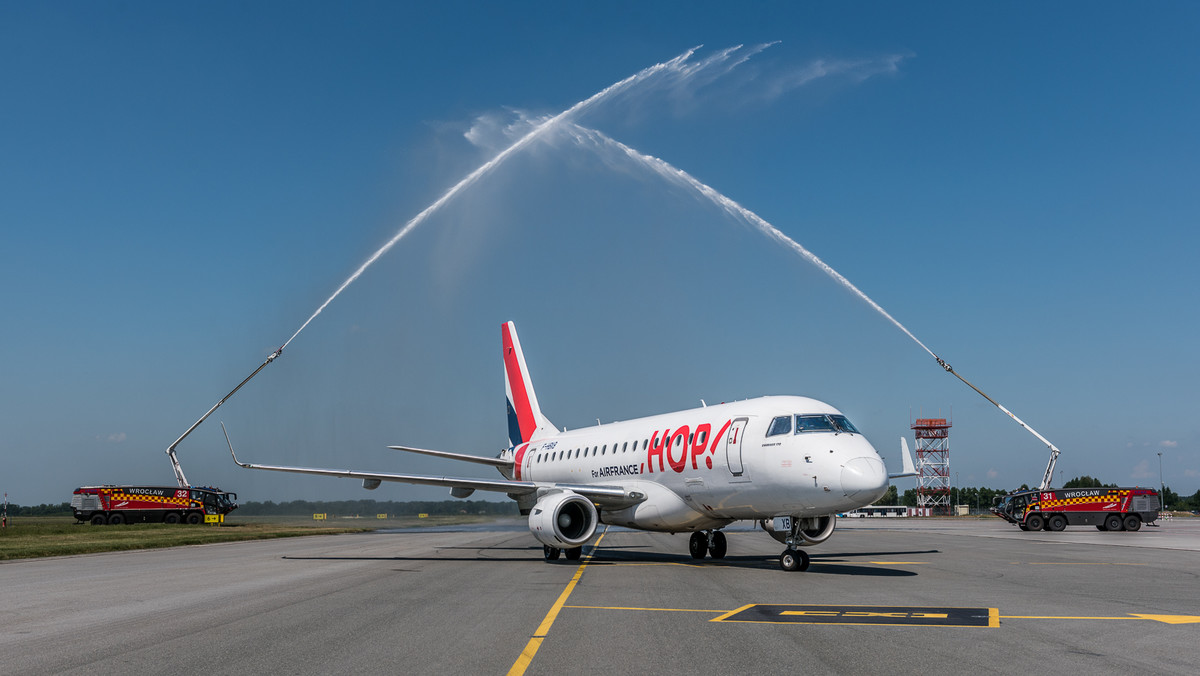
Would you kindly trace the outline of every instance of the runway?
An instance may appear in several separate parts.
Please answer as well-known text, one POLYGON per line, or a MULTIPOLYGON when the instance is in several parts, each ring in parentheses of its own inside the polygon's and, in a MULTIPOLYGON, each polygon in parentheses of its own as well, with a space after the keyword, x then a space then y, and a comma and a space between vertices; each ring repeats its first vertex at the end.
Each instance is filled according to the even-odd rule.
POLYGON ((696 562, 687 556, 687 537, 613 529, 579 562, 544 563, 535 540, 518 523, 471 531, 400 531, 262 541, 0 563, 0 669, 4 674, 173 672, 326 674, 334 673, 611 674, 615 673, 708 674, 794 671, 807 674, 913 673, 921 671, 1194 674, 1200 659, 1200 519, 1181 519, 1135 533, 1107 533, 1075 527, 1061 533, 1024 533, 997 520, 843 519, 831 540, 811 549, 812 567, 805 573, 784 573, 776 562, 781 546, 761 532, 731 531, 727 559, 696 562))

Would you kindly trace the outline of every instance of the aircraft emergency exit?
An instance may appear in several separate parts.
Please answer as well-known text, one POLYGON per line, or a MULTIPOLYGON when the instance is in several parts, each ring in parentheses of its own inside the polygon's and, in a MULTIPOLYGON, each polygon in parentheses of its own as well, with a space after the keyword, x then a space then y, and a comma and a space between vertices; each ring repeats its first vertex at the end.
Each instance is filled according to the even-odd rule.
POLYGON ((911 460, 905 451, 903 473, 889 475, 879 454, 844 414, 826 403, 802 396, 770 396, 560 432, 542 413, 512 321, 502 326, 510 446, 495 458, 399 446, 392 449, 493 466, 504 478, 491 480, 268 465, 239 461, 230 444, 235 463, 245 468, 361 479, 365 489, 375 489, 384 481, 449 487, 452 495, 464 499, 477 490, 503 492, 515 500, 534 537, 543 544, 545 560, 576 560, 601 523, 652 531, 692 533, 688 549, 694 558, 724 558, 728 547, 722 528, 738 520, 755 520, 763 530, 788 547, 779 558, 783 570, 807 570, 810 558, 800 547, 824 542, 834 532, 836 514, 870 504, 886 492, 890 478, 913 475, 911 460))

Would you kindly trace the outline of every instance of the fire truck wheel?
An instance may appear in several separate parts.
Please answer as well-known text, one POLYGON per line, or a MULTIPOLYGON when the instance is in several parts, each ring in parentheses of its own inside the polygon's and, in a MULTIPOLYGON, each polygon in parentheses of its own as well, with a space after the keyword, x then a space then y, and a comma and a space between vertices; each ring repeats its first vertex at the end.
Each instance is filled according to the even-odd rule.
POLYGON ((179 514, 174 512, 170 512, 165 515, 163 519, 164 523, 171 524, 176 524, 180 523, 181 519, 179 514))
POLYGON ((1095 526, 1097 530, 1102 531, 1106 531, 1108 530, 1107 526, 1106 526, 1102 524, 1098 524, 1095 526))
POLYGON ((107 524, 107 518, 102 514, 96 514, 91 517, 90 522, 93 525, 103 525, 107 524))
POLYGON ((1108 531, 1119 531, 1123 529, 1123 522, 1120 515, 1113 514, 1107 517, 1104 524, 1108 531))
POLYGON ((1067 521, 1064 516, 1057 514, 1049 517, 1047 524, 1047 529, 1051 531, 1063 531, 1067 525, 1067 521))
POLYGON ((108 523, 111 525, 120 525, 126 522, 123 515, 119 513, 114 513, 109 516, 108 523))
POLYGON ((203 519, 199 513, 193 512, 187 515, 186 520, 187 523, 193 525, 201 523, 203 519))
POLYGON ((1029 516, 1028 516, 1025 522, 1029 530, 1034 531, 1042 530, 1045 523, 1044 519, 1040 515, 1034 514, 1029 516))
POLYGON ((1141 521, 1139 517, 1131 514, 1126 516, 1123 523, 1124 529, 1127 531, 1138 531, 1141 525, 1141 521))

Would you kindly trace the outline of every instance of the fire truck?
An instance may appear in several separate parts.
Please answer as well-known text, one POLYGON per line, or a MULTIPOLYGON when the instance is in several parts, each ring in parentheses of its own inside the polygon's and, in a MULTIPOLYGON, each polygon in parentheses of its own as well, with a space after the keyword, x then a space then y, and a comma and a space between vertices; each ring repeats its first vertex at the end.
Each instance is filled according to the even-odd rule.
POLYGON ((97 525, 151 522, 200 524, 205 521, 206 515, 224 516, 236 508, 236 494, 209 487, 124 486, 107 485, 77 488, 74 492, 71 503, 76 521, 97 525))
POLYGON ((237 494, 210 487, 200 487, 190 485, 177 458, 176 447, 241 388, 281 354, 283 346, 274 352, 255 370, 211 408, 166 449, 177 483, 175 487, 155 486, 107 485, 82 487, 75 490, 71 503, 75 518, 78 522, 88 522, 94 525, 152 522, 198 524, 206 521, 206 517, 216 516, 222 522, 225 515, 237 508, 237 494))
POLYGON ((1039 489, 1013 492, 999 499, 992 512, 1026 531, 1062 531, 1067 525, 1093 525, 1101 531, 1138 531, 1143 523, 1151 523, 1158 518, 1160 499, 1157 490, 1141 488, 1075 488, 1071 489, 1039 489))

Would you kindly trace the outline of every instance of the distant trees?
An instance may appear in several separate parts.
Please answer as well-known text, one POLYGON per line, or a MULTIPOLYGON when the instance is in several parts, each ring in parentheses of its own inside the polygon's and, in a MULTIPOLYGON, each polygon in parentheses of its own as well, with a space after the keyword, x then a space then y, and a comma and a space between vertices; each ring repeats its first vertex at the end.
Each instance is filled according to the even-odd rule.
POLYGON ((1105 484, 1093 477, 1084 474, 1084 476, 1076 477, 1066 482, 1062 487, 1063 489, 1084 488, 1116 488, 1119 484, 1105 484))
POLYGON ((69 516, 73 514, 71 506, 69 502, 54 504, 42 504, 34 506, 24 506, 13 503, 8 503, 7 512, 10 517, 49 516, 69 516))

